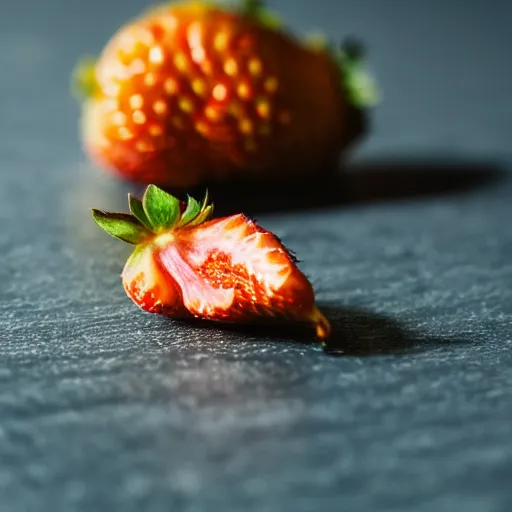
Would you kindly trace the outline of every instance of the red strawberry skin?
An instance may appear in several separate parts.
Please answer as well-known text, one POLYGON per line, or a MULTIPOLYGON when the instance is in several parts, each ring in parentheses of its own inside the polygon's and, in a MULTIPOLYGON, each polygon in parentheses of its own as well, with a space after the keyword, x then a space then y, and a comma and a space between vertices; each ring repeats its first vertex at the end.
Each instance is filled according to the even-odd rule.
POLYGON ((349 122, 351 107, 341 84, 339 69, 325 51, 309 49, 282 32, 271 29, 248 17, 200 2, 185 1, 146 14, 120 30, 107 45, 95 68, 97 87, 94 95, 85 102, 83 112, 83 140, 86 151, 96 163, 126 179, 168 187, 185 187, 232 178, 249 178, 281 179, 335 166, 340 153, 352 139, 353 133, 349 122))
POLYGON ((163 269, 159 260, 150 246, 144 246, 136 249, 127 262, 122 274, 122 282, 127 295, 144 311, 176 318, 184 318, 192 316, 184 306, 179 289, 171 276, 163 269))

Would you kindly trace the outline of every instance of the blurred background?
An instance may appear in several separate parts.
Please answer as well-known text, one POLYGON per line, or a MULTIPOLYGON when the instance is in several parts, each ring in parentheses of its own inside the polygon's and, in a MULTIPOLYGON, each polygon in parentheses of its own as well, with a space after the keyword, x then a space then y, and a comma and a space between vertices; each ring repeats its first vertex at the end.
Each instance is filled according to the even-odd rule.
POLYGON ((91 167, 81 150, 78 130, 79 108, 70 93, 70 76, 77 59, 99 53, 116 29, 154 3, 141 0, 2 0, 0 7, 0 395, 0 512, 220 510, 238 512, 380 511, 385 512, 506 512, 510 511, 512 395, 512 239, 510 231, 512 136, 512 1, 499 0, 267 0, 296 33, 323 31, 335 41, 354 34, 368 45, 368 65, 382 90, 382 102, 371 115, 372 130, 353 151, 349 166, 354 176, 342 186, 318 189, 316 205, 311 198, 317 184, 308 186, 293 207, 308 205, 315 210, 281 215, 272 208, 259 220, 297 253, 334 327, 337 358, 287 337, 204 329, 139 314, 123 292, 118 275, 130 249, 109 239, 90 220, 89 207, 126 210, 127 186, 91 167), (370 204, 322 210, 326 196, 333 206, 341 194, 370 204), (486 175, 500 178, 487 187, 486 175), (412 200, 426 191, 433 197, 412 200))
MULTIPOLYGON (((369 64, 383 92, 383 102, 375 112, 373 133, 356 152, 358 157, 433 155, 476 157, 510 157, 512 149, 503 142, 504 134, 511 130, 512 103, 509 99, 512 76, 507 70, 512 39, 512 3, 500 0, 388 0, 348 0, 339 2, 306 0, 269 0, 268 4, 299 34, 321 30, 334 40, 341 40, 352 33, 367 43, 369 64)), ((32 0, 21 0, 2 4, 0 20, 0 64, 2 71, 2 151, 10 155, 24 155, 20 161, 37 166, 38 151, 27 151, 27 147, 41 148, 56 165, 75 162, 79 154, 76 130, 78 109, 69 92, 70 73, 79 57, 88 54, 97 54, 112 35, 122 24, 154 3, 141 0, 108 1, 51 0, 45 3, 32 0), (49 146, 44 140, 60 141, 59 147, 49 146)))

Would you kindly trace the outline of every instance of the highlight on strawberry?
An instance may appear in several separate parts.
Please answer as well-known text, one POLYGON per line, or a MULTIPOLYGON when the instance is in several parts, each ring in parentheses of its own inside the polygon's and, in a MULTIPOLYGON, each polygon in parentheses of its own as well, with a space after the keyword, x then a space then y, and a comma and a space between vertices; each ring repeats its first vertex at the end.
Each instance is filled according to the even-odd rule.
POLYGON ((121 28, 114 34, 97 59, 85 59, 76 68, 74 82, 82 102, 81 136, 85 150, 93 162, 121 177, 145 184, 153 183, 165 187, 183 188, 231 179, 285 180, 301 175, 313 175, 337 167, 340 155, 365 132, 365 113, 377 100, 375 85, 365 70, 362 46, 349 42, 340 48, 325 39, 307 39, 294 36, 260 0, 179 0, 147 11, 121 28))
POLYGON ((130 213, 113 213, 92 209, 92 215, 95 222, 110 235, 135 246, 122 271, 122 282, 127 295, 143 310, 179 319, 196 318, 218 322, 248 324, 261 323, 299 324, 313 329, 319 339, 326 339, 330 333, 330 324, 317 307, 312 286, 306 277, 298 268, 294 257, 276 236, 242 214, 212 219, 213 207, 207 194, 201 203, 189 196, 187 201, 181 201, 154 185, 148 185, 141 201, 129 194, 130 213))

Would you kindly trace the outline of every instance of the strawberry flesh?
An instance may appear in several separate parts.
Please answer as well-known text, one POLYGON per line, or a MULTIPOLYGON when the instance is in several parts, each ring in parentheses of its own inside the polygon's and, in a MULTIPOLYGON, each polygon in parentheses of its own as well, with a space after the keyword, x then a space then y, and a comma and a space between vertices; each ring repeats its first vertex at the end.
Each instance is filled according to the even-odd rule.
POLYGON ((172 278, 161 265, 155 255, 152 247, 148 245, 136 249, 125 265, 122 275, 123 285, 128 296, 145 311, 174 317, 183 317, 190 316, 183 304, 180 294, 180 290, 172 278))
POLYGON ((242 214, 211 221, 191 230, 185 230, 177 236, 175 242, 164 248, 159 256, 163 267, 173 276, 181 290, 185 307, 194 314, 229 321, 265 316, 276 317, 290 317, 304 315, 311 311, 314 298, 311 285, 298 270, 292 258, 275 236, 261 228, 242 214))
POLYGON ((126 219, 125 214, 110 214, 93 210, 95 221, 110 234, 137 246, 125 266, 122 275, 123 285, 128 296, 145 311, 175 318, 194 317, 207 320, 227 323, 288 322, 309 325, 315 329, 318 338, 323 339, 331 333, 329 323, 315 305, 314 290, 306 277, 297 267, 295 259, 276 236, 242 214, 210 220, 212 206, 205 197, 202 205, 190 197, 187 207, 168 194, 152 185, 147 190, 143 202, 132 198, 130 205, 135 218, 126 219), (156 220, 170 225, 155 225, 156 220), (167 209, 175 208, 176 215, 167 209))

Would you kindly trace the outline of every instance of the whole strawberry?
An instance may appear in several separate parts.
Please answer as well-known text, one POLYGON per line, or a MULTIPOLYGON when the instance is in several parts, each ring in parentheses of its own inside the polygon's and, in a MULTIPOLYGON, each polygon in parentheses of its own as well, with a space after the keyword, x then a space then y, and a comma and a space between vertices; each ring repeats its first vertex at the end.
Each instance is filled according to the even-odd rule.
POLYGON ((123 285, 128 296, 145 311, 175 318, 194 317, 212 321, 232 323, 290 322, 312 327, 320 339, 327 337, 331 326, 315 305, 314 294, 311 284, 298 268, 294 259, 277 237, 241 214, 210 220, 213 209, 207 198, 200 204, 190 196, 185 204, 156 186, 150 184, 141 201, 132 196, 128 197, 132 214, 112 213, 92 209, 94 221, 110 235, 136 246, 125 266, 122 275, 123 285))
POLYGON ((89 62, 79 67, 77 77, 85 95, 82 124, 83 144, 93 161, 130 180, 170 187, 187 187, 232 178, 284 178, 335 166, 342 150, 360 134, 362 113, 370 98, 361 77, 359 56, 349 51, 334 52, 328 45, 306 44, 290 36, 257 0, 240 0, 240 8, 230 8, 214 2, 185 0, 153 9, 119 30, 109 42, 97 62, 89 62))

